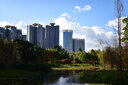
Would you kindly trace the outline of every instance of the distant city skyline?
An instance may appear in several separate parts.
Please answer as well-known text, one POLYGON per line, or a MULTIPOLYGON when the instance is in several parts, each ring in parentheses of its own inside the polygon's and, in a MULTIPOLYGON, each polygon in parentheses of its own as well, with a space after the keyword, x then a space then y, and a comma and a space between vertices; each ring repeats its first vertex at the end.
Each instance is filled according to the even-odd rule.
MULTIPOLYGON (((117 26, 116 25, 115 6, 115 0, 76 0, 60 0, 30 0, 1 0, 0 5, 0 12, 1 10, 0 19, 0 26, 4 26, 8 24, 13 25, 15 25, 18 29, 22 29, 23 33, 23 34, 27 34, 27 25, 31 24, 36 22, 41 24, 44 26, 52 22, 55 22, 57 26, 58 24, 60 27, 60 43, 62 46, 62 30, 66 29, 73 30, 74 32, 73 38, 82 38, 86 39, 85 48, 86 51, 88 51, 92 49, 99 49, 100 47, 98 41, 100 39, 101 39, 108 42, 110 45, 114 45, 113 44, 112 40, 110 43, 111 38, 115 36, 116 34, 113 30, 112 28, 117 26)), ((122 17, 128 16, 128 1, 126 0, 122 0, 125 10, 122 17)))

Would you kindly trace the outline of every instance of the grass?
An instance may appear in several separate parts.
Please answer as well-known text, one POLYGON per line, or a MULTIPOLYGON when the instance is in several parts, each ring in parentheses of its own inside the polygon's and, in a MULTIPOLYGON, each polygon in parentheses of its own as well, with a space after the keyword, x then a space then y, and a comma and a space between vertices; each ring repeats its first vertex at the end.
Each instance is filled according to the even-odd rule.
POLYGON ((52 67, 53 70, 83 70, 96 69, 103 69, 103 67, 101 66, 95 66, 88 64, 60 64, 60 65, 56 67, 52 67))
POLYGON ((15 77, 22 77, 31 76, 35 74, 35 72, 30 71, 26 70, 22 70, 12 69, 0 69, 0 78, 7 78, 5 77, 9 78, 12 77, 10 78, 15 77))
MULTIPOLYGON (((99 70, 101 71, 89 72, 85 72, 87 71, 83 72, 85 71, 79 73, 79 79, 82 81, 80 82, 94 83, 102 83, 116 85, 121 85, 120 82, 119 76, 119 72, 116 70, 99 70)), ((123 85, 128 85, 128 78, 127 80, 128 76, 128 72, 127 71, 123 71, 122 73, 123 79, 123 85)))

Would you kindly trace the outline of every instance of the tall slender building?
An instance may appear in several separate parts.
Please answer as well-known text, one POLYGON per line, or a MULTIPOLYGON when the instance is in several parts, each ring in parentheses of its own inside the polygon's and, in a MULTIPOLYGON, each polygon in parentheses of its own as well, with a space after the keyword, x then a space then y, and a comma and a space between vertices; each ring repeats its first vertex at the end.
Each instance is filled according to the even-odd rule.
POLYGON ((36 23, 32 25, 28 25, 27 28, 27 40, 32 43, 38 46, 43 47, 44 47, 45 43, 45 30, 43 26, 39 24, 36 23))
POLYGON ((78 48, 81 48, 83 53, 85 50, 85 39, 80 39, 76 38, 78 39, 73 39, 73 51, 76 52, 80 49, 78 48))
POLYGON ((72 38, 73 32, 72 30, 63 30, 63 48, 69 52, 72 52, 73 50, 73 42, 72 38))
POLYGON ((36 32, 35 31, 32 25, 28 25, 27 28, 27 40, 33 44, 36 44, 35 40, 36 40, 34 36, 36 32))
POLYGON ((45 36, 46 44, 45 45, 47 49, 53 49, 55 45, 59 45, 59 26, 57 24, 55 27, 55 23, 51 23, 50 22, 51 26, 50 25, 46 25, 45 36))

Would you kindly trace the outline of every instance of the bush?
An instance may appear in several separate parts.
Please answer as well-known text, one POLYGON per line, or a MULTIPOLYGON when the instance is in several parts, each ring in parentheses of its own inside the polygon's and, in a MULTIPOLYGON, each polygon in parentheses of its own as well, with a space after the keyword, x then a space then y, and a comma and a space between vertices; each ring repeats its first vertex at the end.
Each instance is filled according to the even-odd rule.
POLYGON ((43 72, 51 71, 51 69, 49 65, 48 64, 40 63, 19 63, 21 64, 17 64, 13 67, 16 69, 22 69, 36 71, 45 71, 43 72))

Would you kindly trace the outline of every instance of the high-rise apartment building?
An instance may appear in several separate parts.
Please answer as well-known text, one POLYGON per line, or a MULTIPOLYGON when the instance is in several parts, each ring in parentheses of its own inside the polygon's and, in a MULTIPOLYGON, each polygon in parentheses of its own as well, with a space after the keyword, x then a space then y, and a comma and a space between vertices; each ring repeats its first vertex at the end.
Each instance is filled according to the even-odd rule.
MULTIPOLYGON (((13 26, 8 25, 4 27, 0 27, 0 38, 3 39, 8 38, 9 40, 13 40, 18 39, 22 40, 22 30, 18 29, 14 26, 13 26)), ((24 35, 24 37, 25 37, 25 36, 24 35)))
POLYGON ((49 23, 52 25, 46 25, 45 34, 45 40, 46 40, 45 44, 46 42, 45 47, 48 49, 53 49, 55 45, 59 45, 59 26, 57 26, 59 25, 55 26, 55 23, 49 23))
POLYGON ((9 26, 7 27, 6 28, 7 32, 7 36, 10 40, 14 40, 17 39, 17 28, 14 26, 9 26))
POLYGON ((78 48, 81 48, 83 53, 85 50, 85 39, 80 39, 76 38, 78 39, 73 39, 73 51, 76 52, 80 49, 78 48))
POLYGON ((1 39, 5 39, 6 37, 6 29, 2 27, 0 27, 0 37, 1 39))
POLYGON ((63 48, 69 52, 72 52, 73 50, 73 38, 72 40, 73 31, 71 30, 63 30, 63 48))
POLYGON ((34 44, 41 47, 45 47, 45 30, 43 26, 39 24, 36 24, 36 23, 32 25, 28 25, 27 28, 27 40, 33 44, 34 44))

